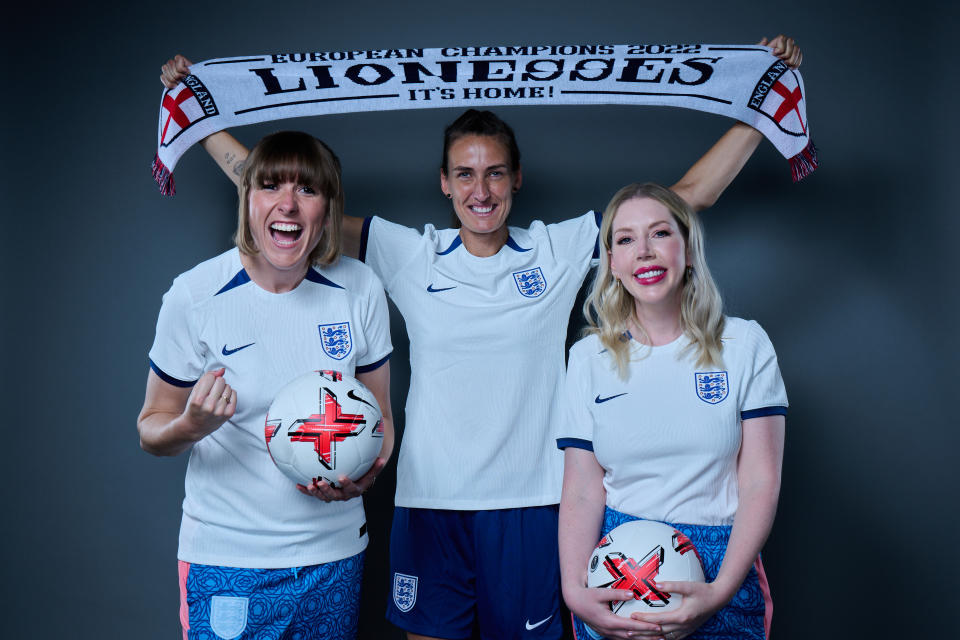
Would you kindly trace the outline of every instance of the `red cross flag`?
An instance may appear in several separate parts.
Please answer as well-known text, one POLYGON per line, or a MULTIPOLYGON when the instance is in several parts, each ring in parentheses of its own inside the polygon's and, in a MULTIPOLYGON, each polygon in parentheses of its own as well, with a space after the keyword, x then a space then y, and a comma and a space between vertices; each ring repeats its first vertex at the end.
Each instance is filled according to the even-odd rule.
MULTIPOLYGON (((178 86, 164 93, 161 103, 158 139, 158 150, 166 149, 187 129, 198 122, 219 113, 210 93, 202 82, 196 76, 188 75, 178 86)), ((173 193, 173 176, 161 161, 158 154, 153 166, 154 177, 161 186, 161 191, 168 194, 173 193)))
POLYGON ((166 115, 161 126, 160 144, 167 145, 184 129, 188 127, 192 122, 203 116, 203 112, 192 90, 185 86, 180 85, 163 97, 161 116, 166 115))
MULTIPOLYGON (((767 71, 755 86, 749 107, 769 119, 770 123, 785 136, 806 140, 809 136, 806 118, 806 105, 803 84, 799 73, 791 69, 784 63, 778 60, 767 71)), ((800 153, 790 159, 794 180, 798 180, 813 171, 818 165, 816 149, 809 143, 800 153)))
POLYGON ((762 108, 766 113, 773 112, 773 119, 784 132, 800 135, 806 135, 806 125, 804 121, 805 107, 803 100, 802 90, 793 74, 785 74, 774 84, 762 108))

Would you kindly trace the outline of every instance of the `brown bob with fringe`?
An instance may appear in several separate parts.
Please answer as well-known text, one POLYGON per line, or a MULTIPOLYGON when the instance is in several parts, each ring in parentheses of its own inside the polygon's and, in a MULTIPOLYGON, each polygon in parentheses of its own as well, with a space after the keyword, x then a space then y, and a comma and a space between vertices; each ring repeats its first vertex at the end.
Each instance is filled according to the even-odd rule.
POLYGON ((337 262, 341 248, 341 234, 344 200, 339 159, 327 145, 313 136, 302 132, 282 131, 265 136, 252 150, 246 160, 239 189, 238 227, 234 237, 235 244, 242 253, 253 256, 259 253, 252 236, 249 225, 249 196, 252 185, 290 181, 313 188, 327 199, 327 206, 325 226, 317 245, 309 254, 310 264, 327 265, 337 262))

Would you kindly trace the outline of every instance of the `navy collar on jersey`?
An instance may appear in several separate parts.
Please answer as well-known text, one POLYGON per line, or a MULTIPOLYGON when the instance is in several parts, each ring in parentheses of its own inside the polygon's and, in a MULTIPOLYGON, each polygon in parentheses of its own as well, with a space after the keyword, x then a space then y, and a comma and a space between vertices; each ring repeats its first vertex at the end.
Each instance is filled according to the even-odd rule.
MULTIPOLYGON (((252 281, 245 269, 241 269, 234 277, 214 295, 218 295, 252 281)), ((311 267, 308 270, 305 279, 314 283, 321 284, 335 288, 343 289, 343 287, 328 279, 311 267)))
POLYGON ((345 288, 326 278, 312 267, 311 266, 306 275, 306 279, 317 284, 321 284, 335 288, 343 289, 345 288))
MULTIPOLYGON (((447 255, 453 251, 462 244, 462 239, 458 234, 449 247, 445 250, 436 252, 437 255, 447 255)), ((508 235, 506 242, 506 246, 518 252, 526 252, 532 250, 529 248, 521 248, 512 237, 508 235)))
POLYGON ((234 288, 238 287, 251 281, 251 279, 245 270, 246 269, 241 269, 231 280, 218 291, 215 295, 219 295, 234 288))

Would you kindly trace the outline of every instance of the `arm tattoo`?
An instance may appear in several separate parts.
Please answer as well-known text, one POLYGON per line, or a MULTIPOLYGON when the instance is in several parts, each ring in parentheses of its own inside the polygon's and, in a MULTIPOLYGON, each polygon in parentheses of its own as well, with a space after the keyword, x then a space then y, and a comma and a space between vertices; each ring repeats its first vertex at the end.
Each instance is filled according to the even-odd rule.
POLYGON ((242 173, 245 162, 242 160, 238 162, 236 154, 232 152, 227 152, 224 157, 226 164, 231 167, 234 174, 240 176, 242 173))

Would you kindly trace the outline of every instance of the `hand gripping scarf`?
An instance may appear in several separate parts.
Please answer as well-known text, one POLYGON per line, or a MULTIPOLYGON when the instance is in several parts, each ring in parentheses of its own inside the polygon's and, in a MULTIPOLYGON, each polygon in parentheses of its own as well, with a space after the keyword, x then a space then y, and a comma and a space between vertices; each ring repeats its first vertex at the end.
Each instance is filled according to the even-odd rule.
POLYGON ((794 182, 803 178, 818 166, 816 150, 811 142, 802 77, 760 45, 651 45, 507 46, 301 52, 214 59, 193 65, 181 84, 163 93, 158 125, 158 148, 152 170, 163 194, 174 194, 173 170, 180 156, 193 144, 215 132, 232 127, 287 118, 351 112, 426 108, 538 105, 624 104, 682 107, 731 117, 758 129, 790 161, 794 182))

